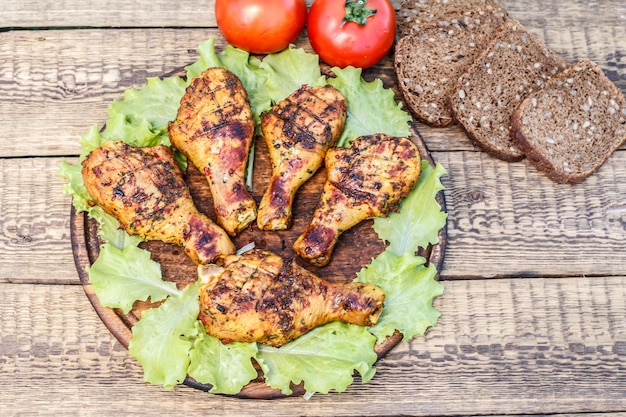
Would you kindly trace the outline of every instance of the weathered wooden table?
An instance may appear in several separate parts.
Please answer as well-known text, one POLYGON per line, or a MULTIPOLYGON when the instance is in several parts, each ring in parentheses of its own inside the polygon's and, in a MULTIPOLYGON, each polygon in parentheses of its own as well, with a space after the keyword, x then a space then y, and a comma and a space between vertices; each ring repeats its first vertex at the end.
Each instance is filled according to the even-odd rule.
MULTIPOLYGON (((446 291, 434 304, 443 313, 438 323, 423 336, 398 345, 377 364, 377 375, 368 384, 355 383, 344 393, 263 401, 220 396, 183 386, 170 390, 145 384, 140 366, 100 321, 79 283, 70 245, 70 200, 62 191, 64 181, 58 174, 60 161, 76 162, 79 149, 78 138, 94 124, 105 120, 108 105, 128 88, 142 86, 148 77, 166 75, 196 60, 198 43, 215 34, 218 48, 225 46, 216 27, 212 1, 62 1, 28 0, 2 3, 0 17, 0 415, 288 415, 487 415, 615 413, 626 409, 626 146, 616 152, 598 172, 577 186, 557 185, 538 173, 528 162, 505 163, 474 149, 458 127, 435 129, 416 124, 435 160, 449 171, 443 179, 448 213, 448 245, 440 277, 446 291)), ((626 89, 626 3, 622 0, 591 2, 576 0, 502 0, 512 17, 521 21, 570 63, 586 57, 596 61, 624 93, 626 89)), ((381 77, 387 86, 395 86, 390 59, 364 72, 366 78, 381 77)), ((311 51, 304 33, 297 44, 311 51)))

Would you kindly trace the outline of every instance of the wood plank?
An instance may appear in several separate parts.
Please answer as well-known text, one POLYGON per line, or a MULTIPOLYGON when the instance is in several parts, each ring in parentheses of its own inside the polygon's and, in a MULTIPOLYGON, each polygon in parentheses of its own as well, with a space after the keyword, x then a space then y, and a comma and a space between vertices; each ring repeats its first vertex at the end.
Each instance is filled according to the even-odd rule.
POLYGON ((214 2, 200 2, 193 0, 164 1, 156 0, 140 0, 129 2, 114 0, 70 0, 60 1, 38 0, 25 0, 17 2, 6 2, 0 10, 0 27, 38 28, 43 27, 154 27, 176 26, 183 27, 205 27, 216 26, 215 16, 213 6, 214 2))
POLYGON ((64 180, 58 176, 61 159, 47 158, 28 158, 24 159, 0 159, 0 183, 2 187, 0 195, 0 268, 0 282, 50 282, 79 284, 71 251, 70 236, 70 199, 63 194, 64 180))
MULTIPOLYGON (((115 99, 120 99, 126 89, 144 85, 147 77, 163 76, 194 61, 197 57, 196 47, 201 41, 213 35, 218 35, 217 49, 221 50, 225 44, 216 29, 158 29, 103 30, 99 29, 0 32, 0 122, 4 139, 0 145, 0 156, 57 155, 77 154, 79 150, 77 141, 92 125, 105 122, 108 105, 115 99)), ((569 62, 588 57, 597 62, 622 91, 626 93, 626 64, 622 58, 626 49, 626 24, 613 21, 595 21, 592 15, 584 24, 582 12, 591 13, 587 2, 574 2, 556 12, 551 8, 551 18, 547 22, 541 13, 540 2, 534 1, 528 11, 519 6, 510 13, 517 16, 569 62)), ((431 150, 474 150, 473 146, 458 126, 437 130, 417 123, 418 128, 431 150)), ((378 67, 364 72, 366 77, 382 76, 393 81, 392 59, 388 58, 378 67)), ((614 7, 616 17, 626 6, 621 2, 609 2, 597 7, 614 7)), ((304 33, 297 44, 311 51, 304 33)), ((608 16, 605 11, 598 16, 608 16)))
MULTIPOLYGON (((161 0, 141 0, 130 2, 126 2, 118 0, 70 0, 60 1, 38 0, 23 0, 23 1, 4 4, 0 12, 0 28, 85 27, 217 27, 214 9, 214 1, 199 2, 194 0, 165 1, 161 0)), ((392 4, 398 5, 401 0, 392 0, 392 4)), ((308 7, 312 4, 313 0, 306 0, 308 7)))
MULTIPOLYGON (((191 0, 183 0, 175 2, 162 0, 140 0, 133 2, 118 0, 99 1, 95 0, 66 0, 62 1, 38 0, 25 0, 18 2, 8 2, 0 11, 0 27, 7 28, 15 27, 26 28, 57 27, 216 27, 216 22, 212 2, 199 2, 191 0)), ((512 16, 526 23, 532 23, 539 27, 551 26, 562 27, 578 25, 582 22, 593 22, 599 27, 611 25, 623 25, 626 13, 626 6, 622 0, 605 0, 601 2, 591 2, 580 0, 547 3, 539 0, 531 0, 522 2, 514 0, 501 0, 512 16)), ((398 8, 402 0, 392 0, 392 4, 398 8)), ((306 0, 309 7, 313 0, 306 0)))
POLYGON ((595 173, 580 184, 572 186, 553 183, 541 174, 527 161, 509 163, 494 159, 483 153, 436 152, 433 157, 448 169, 448 175, 443 178, 448 212, 448 242, 441 279, 476 277, 519 276, 581 276, 621 274, 626 263, 626 255, 623 250, 626 243, 626 152, 618 151, 595 173))
POLYGON ((179 387, 170 391, 143 383, 141 368, 101 324, 79 286, 3 284, 0 293, 0 383, 3 387, 0 415, 15 415, 19 410, 50 415, 143 415, 157 411, 160 415, 212 413, 231 415, 288 416, 297 408, 299 415, 355 415, 394 415, 513 414, 626 411, 626 322, 626 277, 608 277, 557 279, 510 279, 445 282, 445 294, 434 302, 442 315, 437 325, 424 336, 396 346, 377 366, 377 375, 365 386, 357 382, 344 393, 314 396, 309 402, 299 398, 269 401, 247 401, 204 393, 187 387, 179 387))
POLYGON ((626 3, 620 0, 606 0, 595 2, 583 0, 561 1, 552 1, 548 2, 539 0, 522 1, 516 0, 501 0, 501 2, 513 18, 520 20, 523 24, 539 28, 564 28, 574 26, 583 26, 605 28, 612 26, 623 26, 626 19, 626 3))
MULTIPOLYGON (((623 274, 626 261, 626 201, 626 151, 617 151, 601 169, 581 184, 573 186, 556 184, 547 179, 525 161, 513 164, 499 161, 477 152, 436 152, 433 157, 449 171, 443 178, 448 216, 448 242, 442 273, 442 280, 468 278, 530 276, 583 276, 623 274)), ((0 282, 78 283, 69 241, 70 198, 63 194, 64 179, 58 177, 58 167, 63 158, 0 159, 0 181, 4 188, 0 200, 0 282)))

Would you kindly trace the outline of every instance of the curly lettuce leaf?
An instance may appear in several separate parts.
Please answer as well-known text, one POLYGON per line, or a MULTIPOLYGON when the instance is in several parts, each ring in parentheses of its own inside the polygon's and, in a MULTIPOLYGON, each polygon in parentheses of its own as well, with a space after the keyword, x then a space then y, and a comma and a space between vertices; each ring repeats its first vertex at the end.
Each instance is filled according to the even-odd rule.
POLYGON ((141 119, 145 119, 154 131, 160 132, 161 143, 169 145, 169 138, 167 134, 167 127, 169 122, 175 119, 179 108, 180 100, 184 94, 187 84, 181 77, 172 76, 162 79, 155 77, 148 78, 146 85, 138 89, 129 89, 124 92, 124 97, 122 101, 114 100, 109 109, 109 117, 116 115, 123 115, 129 123, 137 125, 141 124, 141 119))
MULTIPOLYGON (((248 94, 253 115, 258 126, 261 114, 271 107, 271 99, 267 92, 265 85, 267 77, 267 73, 260 67, 261 62, 256 56, 251 56, 249 52, 228 45, 219 55, 224 63, 225 67, 234 73, 241 81, 248 94)), ((256 128, 260 133, 260 125, 256 128)))
POLYGON ((144 368, 144 381, 170 389, 183 382, 187 375, 190 359, 189 355, 193 345, 193 340, 197 333, 196 321, 199 313, 198 292, 200 281, 190 285, 178 294, 168 297, 166 301, 158 307, 144 311, 141 318, 132 328, 132 337, 129 343, 129 352, 144 368))
POLYGON ((202 42, 198 47, 199 57, 197 61, 185 68, 186 72, 187 84, 189 84, 192 79, 208 68, 215 67, 224 67, 218 55, 215 51, 214 44, 214 36, 202 42))
POLYGON ((133 236, 128 234, 125 230, 121 229, 118 220, 114 217, 105 212, 98 206, 92 206, 89 211, 89 216, 97 221, 99 225, 98 235, 106 242, 120 249, 122 249, 128 246, 136 246, 144 240, 137 236, 133 236))
POLYGON ((60 163, 59 175, 67 181, 63 186, 63 192, 67 195, 72 197, 72 202, 76 211, 80 212, 89 211, 91 205, 90 203, 91 199, 84 185, 81 170, 81 165, 77 163, 74 164, 64 161, 60 163))
MULTIPOLYGON (((93 150, 101 145, 106 139, 101 135, 100 128, 97 124, 93 124, 90 128, 88 132, 80 137, 79 142, 81 146, 81 150, 80 159, 81 161, 93 150)), ((82 177, 81 180, 82 183, 82 177)))
POLYGON ((364 383, 370 380, 376 371, 372 364, 377 360, 377 356, 373 349, 377 339, 367 331, 364 327, 337 322, 332 322, 317 328, 279 348, 259 345, 259 351, 258 360, 264 373, 267 385, 280 390, 283 394, 288 395, 292 393, 290 383, 298 384, 304 381, 304 389, 310 394, 317 392, 322 393, 328 393, 331 389, 342 393, 353 381, 353 375, 355 370, 359 373, 364 383))
POLYGON ((219 339, 207 334, 197 320, 198 336, 190 353, 190 363, 188 371, 188 375, 200 383, 213 385, 209 392, 223 394, 236 394, 253 379, 259 376, 251 360, 256 357, 258 351, 257 344, 253 343, 232 342, 224 345, 219 339))
POLYGON ((434 169, 427 161, 422 161, 422 170, 417 185, 401 203, 398 212, 391 213, 387 218, 375 218, 373 227, 379 237, 389 243, 388 250, 397 255, 401 255, 406 252, 414 253, 421 247, 426 247, 430 244, 435 244, 439 241, 438 233, 446 224, 447 214, 441 210, 441 207, 435 198, 438 192, 444 188, 440 180, 441 176, 446 174, 446 170, 438 163, 434 169))
POLYGON ((371 264, 358 273, 356 281, 376 285, 383 289, 386 295, 383 311, 376 325, 369 330, 381 342, 394 333, 396 329, 402 333, 404 342, 416 336, 424 334, 428 327, 433 326, 440 316, 440 312, 432 306, 433 299, 443 293, 443 285, 435 280, 437 272, 433 265, 424 266, 425 259, 408 253, 398 256, 387 250, 373 260, 371 264))
MULTIPOLYGON (((80 138, 81 150, 79 160, 83 160, 88 154, 107 140, 121 140, 133 146, 154 146, 159 144, 170 145, 167 133, 167 120, 175 117, 184 89, 180 77, 170 77, 175 79, 149 79, 147 85, 139 89, 126 91, 124 101, 114 101, 109 108, 109 117, 102 131, 96 123, 80 138)), ((78 212, 86 212, 100 223, 99 235, 104 241, 113 243, 116 247, 121 248, 130 245, 138 245, 141 241, 139 237, 129 235, 124 231, 119 229, 119 224, 116 219, 95 206, 84 185, 80 163, 74 164, 62 162, 58 173, 68 181, 64 186, 64 192, 72 197, 72 203, 78 212)), ((176 157, 182 167, 186 164, 178 154, 176 157)))
POLYGON ((281 101, 303 85, 317 86, 326 84, 326 78, 321 73, 319 65, 319 58, 317 55, 308 53, 300 48, 296 48, 292 45, 279 53, 271 54, 265 57, 259 66, 267 73, 267 80, 265 84, 265 89, 274 104, 281 101))
POLYGON ((328 83, 340 90, 346 99, 348 107, 348 114, 343 132, 337 146, 347 146, 354 139, 360 136, 378 133, 382 133, 394 136, 405 137, 410 136, 409 122, 411 117, 402 107, 401 103, 396 103, 393 90, 384 88, 382 81, 379 79, 369 82, 364 81, 361 76, 362 70, 352 67, 341 69, 336 67, 332 69, 337 78, 329 78, 328 83))
POLYGON ((198 60, 192 64, 186 67, 186 75, 187 83, 207 69, 214 67, 220 67, 228 69, 236 75, 242 83, 248 94, 253 114, 257 123, 260 121, 260 114, 270 108, 272 102, 266 92, 265 83, 267 75, 265 70, 260 68, 261 60, 244 50, 229 45, 219 54, 215 52, 214 41, 213 37, 199 44, 199 52, 200 56, 198 60))
POLYGON ((169 137, 161 131, 154 129, 147 119, 138 117, 129 117, 126 115, 113 112, 107 121, 101 136, 104 140, 121 140, 132 146, 154 146, 160 144, 169 145, 169 137))
POLYGON ((152 301, 159 301, 170 295, 177 295, 178 291, 175 284, 161 280, 161 269, 160 264, 150 259, 150 253, 133 245, 127 246, 121 249, 109 243, 105 243, 101 248, 99 256, 93 264, 88 268, 89 280, 103 306, 122 309, 124 313, 128 313, 136 300, 146 301, 150 296, 152 301))

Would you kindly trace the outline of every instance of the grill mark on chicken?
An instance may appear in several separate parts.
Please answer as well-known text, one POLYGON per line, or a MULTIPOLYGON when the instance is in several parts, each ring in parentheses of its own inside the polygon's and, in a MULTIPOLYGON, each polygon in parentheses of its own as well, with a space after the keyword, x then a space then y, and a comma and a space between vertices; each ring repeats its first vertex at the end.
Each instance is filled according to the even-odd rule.
POLYGON ((305 256, 303 257, 314 257, 318 256, 316 248, 331 246, 336 234, 335 230, 333 228, 319 224, 317 224, 307 229, 307 234, 304 240, 303 244, 305 256))
POLYGON ((261 230, 285 230, 291 225, 293 200, 297 191, 322 165, 325 153, 330 147, 334 146, 339 138, 345 122, 347 108, 345 100, 341 93, 332 86, 312 87, 305 85, 262 115, 261 126, 268 149, 272 168, 272 178, 259 206, 257 224, 261 230))
POLYGON ((159 213, 165 210, 169 205, 174 204, 181 195, 181 191, 176 176, 171 174, 177 170, 177 166, 166 160, 157 160, 151 155, 124 143, 112 149, 100 148, 106 155, 106 159, 98 166, 92 170, 96 178, 98 178, 102 187, 108 187, 114 182, 110 174, 117 173, 119 176, 113 188, 113 195, 112 200, 118 199, 124 207, 135 207, 135 214, 147 213, 151 216, 160 217, 159 213), (153 194, 149 195, 137 183, 136 178, 142 176, 151 177, 153 186, 159 191, 158 196, 153 194), (119 165, 113 164, 114 171, 107 172, 102 170, 104 163, 113 161, 114 159, 119 165), (141 204, 146 202, 150 198, 151 204, 141 204))
POLYGON ((315 94, 314 90, 298 89, 295 94, 287 98, 282 106, 276 106, 270 110, 284 125, 283 132, 292 142, 285 142, 284 145, 287 149, 293 146, 300 145, 307 150, 313 150, 316 146, 326 146, 333 141, 331 128, 324 118, 331 117, 334 111, 329 112, 328 107, 319 113, 310 110, 316 107, 320 101, 328 104, 324 98, 315 94))
POLYGON ((234 246, 225 232, 197 209, 194 205, 189 191, 170 148, 161 145, 150 148, 134 147, 120 141, 108 141, 91 152, 82 162, 82 174, 85 186, 92 199, 106 212, 114 216, 129 234, 137 235, 146 240, 157 240, 176 244, 182 247, 190 258, 197 264, 211 262, 219 255, 234 253, 234 246))
POLYGON ((176 120, 169 125, 170 138, 173 145, 189 158, 196 167, 205 175, 212 195, 217 222, 233 237, 238 234, 256 219, 257 207, 245 184, 245 175, 248 157, 254 136, 255 126, 247 93, 240 81, 232 72, 222 68, 209 68, 192 80, 181 100, 176 120))
POLYGON ((240 255, 221 256, 215 264, 202 266, 197 270, 203 283, 200 289, 200 311, 199 318, 206 328, 207 333, 220 338, 223 342, 236 341, 257 342, 273 346, 280 346, 325 323, 337 320, 370 327, 376 323, 383 307, 384 293, 380 288, 364 283, 333 284, 323 280, 301 267, 292 258, 284 259, 270 252, 256 249, 240 255))
POLYGON ((308 227, 298 238, 293 246, 295 253, 315 266, 324 266, 330 261, 330 257, 339 237, 342 233, 365 219, 373 217, 382 217, 397 209, 401 201, 415 185, 420 174, 421 162, 418 149, 409 139, 379 134, 360 137, 354 140, 349 148, 336 148, 329 150, 325 160, 327 176, 320 199, 308 227))
MULTIPOLYGON (((374 152, 368 159, 356 159, 360 154, 359 150, 353 154, 342 154, 340 164, 346 164, 337 169, 340 174, 337 180, 331 182, 343 195, 349 199, 351 204, 359 204, 366 203, 374 207, 379 201, 383 204, 381 211, 391 212, 397 209, 401 199, 390 199, 389 193, 379 194, 384 181, 390 185, 392 190, 399 191, 407 188, 407 184, 403 179, 406 168, 402 162, 389 166, 389 158, 374 152), (388 169, 374 172, 367 172, 366 164, 377 166, 388 166, 388 169)), ((394 155, 398 161, 410 160, 415 157, 418 149, 404 146, 400 147, 396 141, 389 154, 394 155)), ((339 198, 334 195, 334 199, 339 198)))
MULTIPOLYGON (((146 220, 150 221, 151 218, 162 218, 175 208, 173 207, 181 196, 180 188, 176 182, 176 176, 170 175, 177 168, 167 161, 152 161, 142 167, 133 170, 129 165, 129 172, 120 177, 113 189, 113 199, 119 199, 126 208, 135 207, 135 212, 136 216, 132 226, 136 229, 144 223, 139 219, 140 214, 146 220), (154 193, 150 195, 137 185, 136 177, 142 175, 142 171, 147 171, 147 175, 154 179, 154 185, 161 197, 156 197, 154 193), (132 191, 129 196, 126 196, 125 188, 129 187, 132 191), (144 204, 151 199, 152 205, 144 204)), ((141 163, 138 159, 135 163, 141 163)))

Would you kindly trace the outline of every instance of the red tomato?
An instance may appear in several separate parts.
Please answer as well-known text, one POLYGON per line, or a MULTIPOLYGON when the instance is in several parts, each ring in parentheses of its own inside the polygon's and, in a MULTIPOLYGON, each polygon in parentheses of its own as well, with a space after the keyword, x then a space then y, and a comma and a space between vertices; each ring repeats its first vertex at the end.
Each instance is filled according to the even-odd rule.
POLYGON ((285 48, 296 39, 303 29, 306 22, 307 8, 305 0, 215 0, 215 14, 218 26, 225 39, 234 46, 254 53, 265 54, 279 51, 285 48))
POLYGON ((309 11, 307 25, 311 46, 324 62, 334 66, 344 67, 349 66, 364 68, 370 67, 380 61, 390 50, 395 40, 396 18, 394 9, 389 0, 316 0, 312 5, 309 11))

